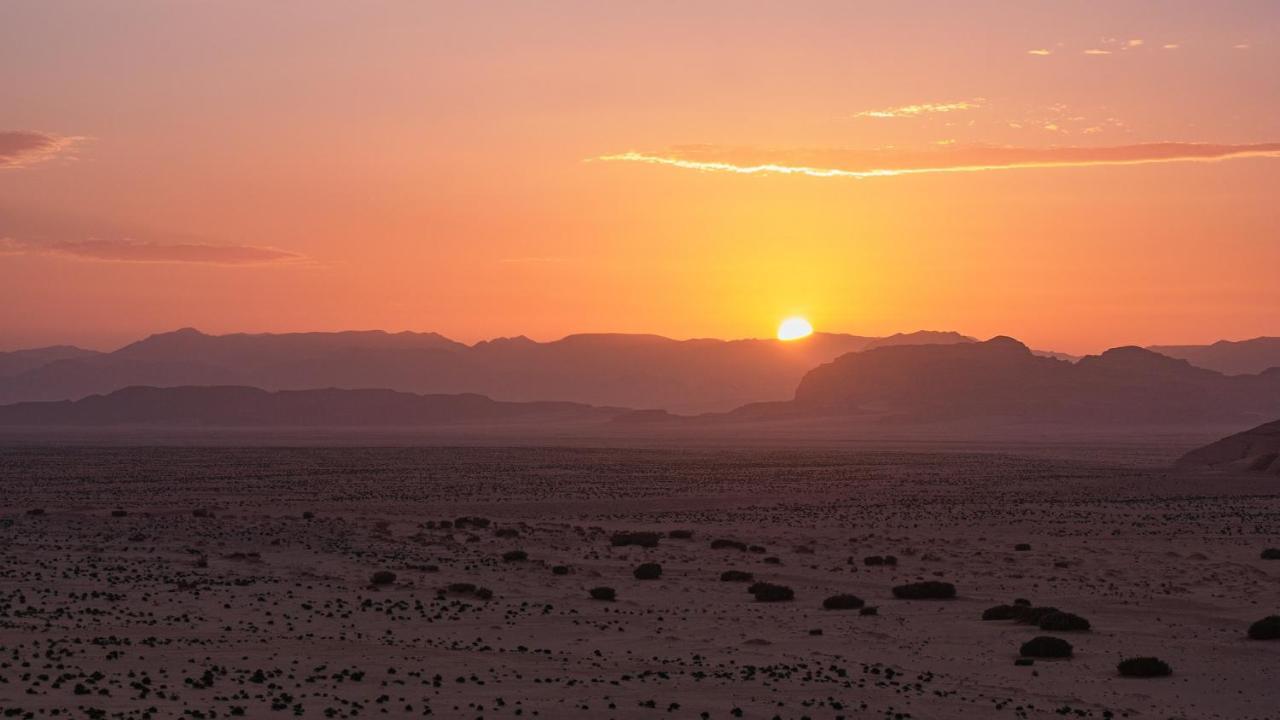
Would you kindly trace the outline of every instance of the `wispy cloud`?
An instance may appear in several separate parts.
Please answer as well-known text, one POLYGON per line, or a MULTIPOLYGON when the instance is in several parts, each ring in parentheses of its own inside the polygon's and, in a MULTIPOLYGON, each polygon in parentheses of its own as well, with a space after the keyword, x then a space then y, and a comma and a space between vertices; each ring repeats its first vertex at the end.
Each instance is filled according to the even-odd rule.
POLYGON ((0 131, 0 169, 14 169, 23 168, 65 154, 83 138, 57 135, 33 131, 0 131))
POLYGON ((1047 56, 1052 54, 1052 50, 1046 49, 1041 48, 1037 49, 1028 50, 1026 54, 1037 56, 1047 56))
POLYGON ((304 256, 288 251, 267 247, 189 243, 171 243, 122 239, 102 239, 35 241, 0 237, 0 254, 45 255, 92 261, 138 263, 185 263, 244 266, 302 262, 306 260, 304 256))
POLYGON ((890 118, 911 117, 929 114, 953 112, 981 108, 983 100, 979 98, 971 101, 962 101, 942 103, 923 103, 876 110, 869 110, 856 113, 853 117, 884 118, 890 118))
POLYGON ((828 149, 792 150, 766 150, 712 146, 689 146, 662 153, 630 152, 594 158, 601 161, 642 163, 694 170, 748 175, 765 174, 794 175, 822 178, 866 178, 921 174, 976 172, 993 170, 1131 165, 1174 162, 1203 162, 1250 157, 1280 158, 1280 143, 1227 144, 1166 142, 1117 146, 1088 147, 1060 146, 1039 148, 1000 146, 965 146, 951 145, 918 150, 891 149, 871 150, 828 149))

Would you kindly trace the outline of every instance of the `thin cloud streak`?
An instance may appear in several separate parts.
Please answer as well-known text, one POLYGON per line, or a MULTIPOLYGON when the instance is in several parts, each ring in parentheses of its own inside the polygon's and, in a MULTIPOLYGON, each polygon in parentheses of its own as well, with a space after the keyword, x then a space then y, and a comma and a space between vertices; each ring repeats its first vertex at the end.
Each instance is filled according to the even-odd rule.
POLYGON ((982 99, 972 101, 962 101, 946 103, 923 103, 883 109, 858 112, 852 117, 890 118, 911 117, 928 114, 953 112, 978 108, 982 106, 982 99))
POLYGON ((1107 147, 1065 147, 1031 148, 993 146, 947 147, 920 151, 856 151, 832 149, 784 152, 767 152, 700 146, 667 154, 631 152, 597 157, 598 161, 642 163, 702 171, 750 175, 759 174, 799 175, 820 178, 840 177, 857 179, 922 174, 978 172, 995 170, 1133 165, 1178 162, 1209 162, 1237 158, 1280 158, 1280 142, 1237 145, 1169 142, 1107 147))
POLYGON ((288 251, 267 247, 189 243, 167 243, 119 239, 102 239, 39 241, 27 241, 0 237, 0 255, 41 255, 102 262, 206 264, 241 266, 298 263, 307 260, 304 256, 288 251))
POLYGON ((19 169, 52 159, 69 151, 83 138, 57 135, 33 131, 0 131, 0 169, 19 169))

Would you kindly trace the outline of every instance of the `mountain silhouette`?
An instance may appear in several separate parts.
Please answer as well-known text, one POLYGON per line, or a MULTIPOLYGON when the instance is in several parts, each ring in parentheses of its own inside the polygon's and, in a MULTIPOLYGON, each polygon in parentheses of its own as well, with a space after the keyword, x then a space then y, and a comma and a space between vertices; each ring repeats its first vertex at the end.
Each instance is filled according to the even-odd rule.
POLYGON ((1209 345, 1154 346, 1147 349, 1171 357, 1187 360, 1193 365, 1231 375, 1248 374, 1257 374, 1273 367, 1280 367, 1280 337, 1260 337, 1242 341, 1219 341, 1209 345))
POLYGON ((887 416, 910 420, 948 420, 980 417, 1032 422, 1144 423, 1245 423, 1280 414, 1280 370, 1256 375, 1228 376, 1137 347, 1116 348, 1075 363, 1039 356, 1013 338, 999 337, 980 343, 886 347, 846 354, 807 373, 798 386, 793 401, 746 406, 734 413, 741 417, 842 415, 887 416))
POLYGON ((99 354, 95 351, 64 345, 5 352, 0 352, 0 378, 16 375, 41 367, 60 360, 85 358, 99 354))
POLYGON ((1178 460, 1178 466, 1200 468, 1206 467, 1268 473, 1280 476, 1280 421, 1273 421, 1227 437, 1187 453, 1178 460))
POLYGON ((0 403, 76 399, 132 386, 241 385, 273 390, 295 390, 317 388, 385 388, 404 392, 446 394, 474 393, 506 401, 562 400, 595 405, 664 409, 679 413, 725 411, 753 401, 788 399, 806 370, 874 342, 882 345, 969 341, 956 333, 920 333, 881 338, 819 333, 800 341, 695 339, 681 341, 654 335, 582 334, 543 344, 523 337, 495 339, 469 346, 433 333, 360 332, 210 335, 188 328, 154 335, 110 353, 66 357, 0 378, 0 403))
POLYGON ((335 389, 269 392, 257 388, 236 386, 205 387, 132 387, 75 401, 31 402, 0 406, 0 426, 190 426, 253 427, 432 426, 478 424, 544 424, 559 422, 605 422, 627 410, 560 402, 507 403, 472 394, 448 395, 419 395, 386 390, 341 390, 335 389))

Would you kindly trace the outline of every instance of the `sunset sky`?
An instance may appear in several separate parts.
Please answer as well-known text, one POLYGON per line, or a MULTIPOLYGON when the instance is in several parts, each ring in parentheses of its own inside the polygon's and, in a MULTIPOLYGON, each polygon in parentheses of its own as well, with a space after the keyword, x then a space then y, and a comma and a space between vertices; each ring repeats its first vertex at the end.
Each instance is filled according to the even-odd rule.
POLYGON ((150 333, 191 326, 213 333, 356 329, 430 330, 467 342, 521 333, 542 341, 577 332, 649 332, 675 337, 764 337, 786 316, 806 316, 819 331, 879 334, 925 329, 1012 335, 1036 347, 1083 354, 1122 344, 1204 342, 1280 332, 1280 1, 1036 2, 562 2, 5 0, 0 18, 0 350, 60 343, 107 349, 150 333))

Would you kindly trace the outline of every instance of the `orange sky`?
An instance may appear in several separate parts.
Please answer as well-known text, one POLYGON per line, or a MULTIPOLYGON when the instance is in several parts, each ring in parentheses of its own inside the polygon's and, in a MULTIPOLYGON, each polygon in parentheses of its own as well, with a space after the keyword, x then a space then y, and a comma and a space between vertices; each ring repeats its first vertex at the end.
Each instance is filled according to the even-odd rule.
POLYGON ((652 332, 675 337, 767 336, 784 315, 806 315, 819 330, 882 334, 926 328, 1013 335, 1036 347, 1088 353, 1113 345, 1209 341, 1280 333, 1280 118, 1280 4, 1272 2, 777 2, 531 3, 142 1, 119 3, 16 0, 0 9, 0 350, 59 342, 109 348, 152 332, 192 325, 208 332, 353 329, 434 330, 463 341, 520 333, 543 340, 584 331, 652 332))

